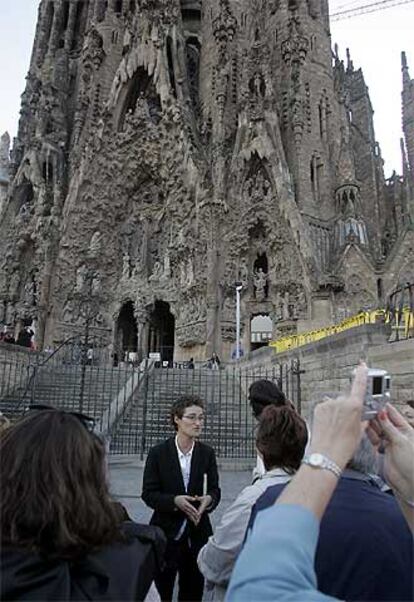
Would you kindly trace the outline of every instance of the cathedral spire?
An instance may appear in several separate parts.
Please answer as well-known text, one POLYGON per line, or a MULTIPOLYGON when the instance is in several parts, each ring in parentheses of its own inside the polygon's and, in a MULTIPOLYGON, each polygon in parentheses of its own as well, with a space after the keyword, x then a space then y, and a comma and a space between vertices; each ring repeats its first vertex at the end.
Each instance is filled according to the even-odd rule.
POLYGON ((402 124, 404 135, 408 163, 411 173, 414 173, 414 79, 410 78, 407 58, 404 50, 401 54, 402 82, 402 124))

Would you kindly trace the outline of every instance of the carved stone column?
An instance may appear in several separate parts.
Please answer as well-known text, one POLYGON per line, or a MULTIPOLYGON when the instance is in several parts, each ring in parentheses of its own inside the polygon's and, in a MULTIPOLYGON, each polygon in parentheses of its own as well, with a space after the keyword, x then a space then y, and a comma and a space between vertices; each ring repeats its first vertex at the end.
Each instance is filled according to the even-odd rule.
POLYGON ((79 10, 77 2, 70 4, 69 11, 68 22, 66 31, 65 36, 65 49, 69 52, 71 51, 74 37, 76 36, 75 28, 76 18, 77 11, 79 10))
POLYGON ((62 2, 55 2, 55 10, 53 20, 51 33, 49 42, 48 53, 52 55, 56 52, 59 43, 59 39, 62 32, 63 20, 63 9, 62 2))

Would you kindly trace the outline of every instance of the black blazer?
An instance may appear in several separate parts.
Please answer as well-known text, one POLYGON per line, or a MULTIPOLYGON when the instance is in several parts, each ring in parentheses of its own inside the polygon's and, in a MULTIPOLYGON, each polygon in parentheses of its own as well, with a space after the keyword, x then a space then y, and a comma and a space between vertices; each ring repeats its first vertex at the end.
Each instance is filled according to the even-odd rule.
POLYGON ((150 523, 162 528, 168 539, 173 540, 177 535, 186 515, 175 506, 174 499, 176 495, 203 495, 203 476, 207 473, 207 494, 212 497, 212 503, 202 516, 197 526, 188 520, 189 535, 195 547, 202 547, 212 533, 212 529, 208 513, 215 509, 220 500, 221 495, 219 484, 217 465, 214 450, 207 445, 200 442, 195 442, 191 464, 190 478, 187 492, 185 489, 183 480, 174 437, 173 437, 150 449, 144 471, 143 479, 142 498, 145 503, 154 510, 150 523))

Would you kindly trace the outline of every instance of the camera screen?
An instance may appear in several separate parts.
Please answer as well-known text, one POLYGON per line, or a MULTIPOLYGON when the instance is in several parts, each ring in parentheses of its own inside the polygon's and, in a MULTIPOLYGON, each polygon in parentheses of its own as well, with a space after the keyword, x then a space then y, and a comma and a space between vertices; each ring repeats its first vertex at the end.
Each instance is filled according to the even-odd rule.
POLYGON ((380 395, 383 393, 382 388, 383 377, 373 377, 372 388, 372 394, 375 395, 380 395))

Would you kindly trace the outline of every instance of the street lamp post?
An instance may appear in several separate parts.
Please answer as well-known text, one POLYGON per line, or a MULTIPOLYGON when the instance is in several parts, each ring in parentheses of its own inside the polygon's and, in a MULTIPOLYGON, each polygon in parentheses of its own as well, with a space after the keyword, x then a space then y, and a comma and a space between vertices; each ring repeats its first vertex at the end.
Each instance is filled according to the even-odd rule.
POLYGON ((236 360, 240 360, 240 305, 241 291, 243 287, 242 283, 238 281, 235 283, 236 293, 236 360))

